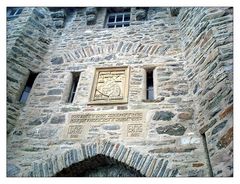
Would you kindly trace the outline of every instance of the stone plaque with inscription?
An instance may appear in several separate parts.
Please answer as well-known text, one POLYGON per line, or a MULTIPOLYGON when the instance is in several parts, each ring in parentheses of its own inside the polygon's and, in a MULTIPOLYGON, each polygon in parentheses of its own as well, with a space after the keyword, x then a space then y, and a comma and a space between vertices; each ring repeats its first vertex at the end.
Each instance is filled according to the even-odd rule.
POLYGON ((92 88, 89 105, 90 104, 100 104, 119 103, 127 103, 128 101, 128 89, 129 71, 129 67, 112 67, 110 68, 96 68, 93 85, 92 88))
MULTIPOLYGON (((68 123, 65 129, 65 131, 64 138, 71 139, 83 139, 89 132, 90 127, 98 125, 102 125, 106 126, 108 124, 114 124, 120 126, 121 133, 123 137, 132 138, 143 138, 145 134, 144 132, 146 132, 145 113, 144 111, 118 111, 116 112, 99 112, 83 113, 85 112, 79 113, 75 113, 69 114, 68 121, 68 123)), ((98 127, 101 128, 101 126, 98 127)))

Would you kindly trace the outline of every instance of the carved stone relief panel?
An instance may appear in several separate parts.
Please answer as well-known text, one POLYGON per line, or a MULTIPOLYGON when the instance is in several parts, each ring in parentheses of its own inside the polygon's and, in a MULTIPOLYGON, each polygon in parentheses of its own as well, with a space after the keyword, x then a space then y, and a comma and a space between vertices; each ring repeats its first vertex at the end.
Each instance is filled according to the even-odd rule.
POLYGON ((89 105, 90 104, 101 104, 120 103, 127 103, 128 101, 128 95, 129 67, 112 67, 110 68, 96 68, 93 85, 92 88, 89 105))
POLYGON ((89 133, 98 135, 99 132, 106 134, 110 131, 111 133, 118 132, 120 136, 119 138, 132 138, 143 139, 146 135, 146 128, 147 128, 145 120, 146 115, 145 111, 135 111, 128 111, 106 112, 97 112, 85 113, 87 112, 73 113, 69 114, 68 123, 65 128, 64 132, 63 139, 85 139, 89 133), (90 128, 95 126, 94 130, 90 128))

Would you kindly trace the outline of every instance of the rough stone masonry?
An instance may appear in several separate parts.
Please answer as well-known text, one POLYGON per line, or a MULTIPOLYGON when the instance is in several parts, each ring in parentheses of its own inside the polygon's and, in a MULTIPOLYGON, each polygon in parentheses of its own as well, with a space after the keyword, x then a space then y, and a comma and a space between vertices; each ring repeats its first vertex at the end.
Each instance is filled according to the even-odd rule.
POLYGON ((136 176, 159 177, 180 177, 233 176, 233 7, 224 7, 166 8, 168 7, 130 8, 77 7, 59 8, 25 7, 19 15, 11 16, 17 10, 9 9, 7 29, 7 176, 37 177, 54 176, 136 176), (19 101, 31 73, 38 73, 25 104, 19 101), (149 71, 152 71, 153 99, 146 99, 149 80, 149 71), (68 100, 74 84, 77 84, 72 102, 68 100), (123 28, 116 26, 126 24, 123 28), (111 22, 116 28, 110 27, 111 22))

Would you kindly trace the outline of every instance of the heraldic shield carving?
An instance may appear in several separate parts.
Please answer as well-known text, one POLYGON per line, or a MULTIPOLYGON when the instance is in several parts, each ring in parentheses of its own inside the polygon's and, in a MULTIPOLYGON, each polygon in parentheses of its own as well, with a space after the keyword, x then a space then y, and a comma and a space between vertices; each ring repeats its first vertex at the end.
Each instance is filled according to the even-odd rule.
POLYGON ((100 104, 121 103, 127 103, 128 101, 129 71, 129 67, 113 67, 109 68, 96 68, 93 84, 90 99, 90 103, 88 104, 100 104))

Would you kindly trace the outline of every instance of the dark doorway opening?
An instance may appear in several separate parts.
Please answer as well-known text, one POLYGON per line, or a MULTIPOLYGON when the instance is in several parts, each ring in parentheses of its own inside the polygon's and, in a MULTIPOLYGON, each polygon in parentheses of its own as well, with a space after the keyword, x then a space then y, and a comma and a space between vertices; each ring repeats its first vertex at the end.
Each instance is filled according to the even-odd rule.
POLYGON ((103 155, 98 155, 96 156, 77 163, 73 164, 67 168, 64 169, 56 174, 55 177, 143 177, 143 175, 138 171, 131 167, 130 167, 123 163, 117 161, 117 160, 107 157, 103 155))

